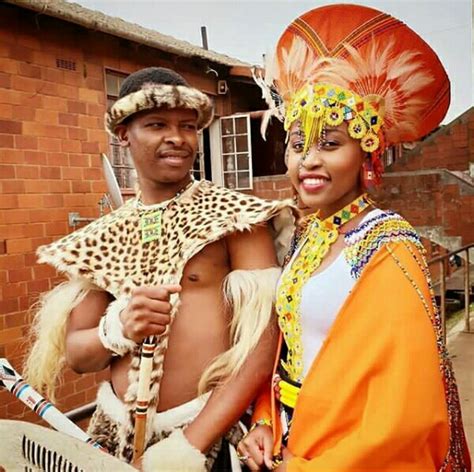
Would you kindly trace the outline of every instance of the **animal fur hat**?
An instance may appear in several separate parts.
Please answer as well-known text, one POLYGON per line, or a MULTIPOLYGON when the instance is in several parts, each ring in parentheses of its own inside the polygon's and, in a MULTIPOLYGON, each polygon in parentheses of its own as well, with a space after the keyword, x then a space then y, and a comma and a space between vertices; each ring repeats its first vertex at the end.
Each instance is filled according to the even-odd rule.
POLYGON ((198 115, 198 130, 208 127, 213 117, 213 105, 208 96, 199 90, 190 86, 182 76, 170 69, 159 67, 150 67, 132 73, 125 79, 121 86, 118 99, 107 112, 105 118, 107 131, 114 136, 116 126, 132 115, 140 111, 163 107, 172 108, 185 108, 195 110, 198 115))

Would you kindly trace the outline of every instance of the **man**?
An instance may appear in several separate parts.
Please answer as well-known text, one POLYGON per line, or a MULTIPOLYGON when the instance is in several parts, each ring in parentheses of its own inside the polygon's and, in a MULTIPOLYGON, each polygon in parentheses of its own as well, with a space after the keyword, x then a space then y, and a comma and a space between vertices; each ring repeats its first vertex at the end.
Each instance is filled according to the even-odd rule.
POLYGON ((197 470, 230 468, 233 457, 222 445, 222 439, 230 429, 233 441, 240 438, 233 427, 270 374, 275 345, 271 330, 273 293, 279 270, 270 233, 265 223, 281 213, 287 203, 266 201, 214 186, 208 182, 194 183, 190 174, 197 149, 197 132, 212 121, 212 105, 206 95, 191 87, 175 72, 161 68, 148 68, 130 75, 123 83, 118 100, 107 114, 107 127, 132 154, 138 176, 140 194, 119 209, 55 243, 39 249, 40 262, 51 263, 71 279, 46 296, 37 316, 37 339, 27 362, 27 375, 32 385, 52 393, 62 357, 76 372, 95 372, 110 366, 111 382, 101 385, 98 395, 98 407, 89 427, 90 435, 114 454, 130 463, 133 453, 133 410, 136 404, 141 342, 148 336, 159 336, 151 373, 146 441, 148 446, 143 458, 144 470, 197 470))

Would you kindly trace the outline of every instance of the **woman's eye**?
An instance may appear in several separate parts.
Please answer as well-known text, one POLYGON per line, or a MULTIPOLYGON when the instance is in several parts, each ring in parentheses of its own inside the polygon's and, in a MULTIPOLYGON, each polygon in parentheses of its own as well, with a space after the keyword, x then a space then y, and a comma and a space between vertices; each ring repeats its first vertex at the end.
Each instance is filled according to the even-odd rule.
POLYGON ((304 148, 304 142, 302 141, 299 141, 292 143, 292 149, 297 152, 301 152, 304 148))
POLYGON ((333 148, 339 146, 339 143, 336 141, 330 141, 326 140, 321 143, 321 147, 326 149, 331 148, 333 148))
POLYGON ((166 127, 165 123, 161 122, 151 122, 147 124, 147 127, 159 128, 163 128, 165 125, 166 127))
POLYGON ((183 127, 184 129, 191 130, 196 130, 197 128, 198 127, 194 124, 184 124, 183 127))

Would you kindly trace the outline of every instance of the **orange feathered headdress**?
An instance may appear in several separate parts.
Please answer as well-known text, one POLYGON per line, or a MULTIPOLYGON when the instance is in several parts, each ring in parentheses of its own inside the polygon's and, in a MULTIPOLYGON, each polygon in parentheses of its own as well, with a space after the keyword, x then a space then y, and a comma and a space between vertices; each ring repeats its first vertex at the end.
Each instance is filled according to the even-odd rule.
POLYGON ((386 146, 419 139, 437 127, 445 115, 450 102, 450 83, 442 64, 433 50, 413 31, 399 20, 387 14, 371 8, 356 5, 340 4, 316 8, 302 15, 290 24, 280 38, 273 58, 266 62, 265 79, 256 76, 257 83, 262 87, 272 114, 284 121, 287 131, 296 120, 301 122, 306 150, 325 126, 337 126, 346 120, 350 136, 360 140, 362 149, 377 159, 386 146))

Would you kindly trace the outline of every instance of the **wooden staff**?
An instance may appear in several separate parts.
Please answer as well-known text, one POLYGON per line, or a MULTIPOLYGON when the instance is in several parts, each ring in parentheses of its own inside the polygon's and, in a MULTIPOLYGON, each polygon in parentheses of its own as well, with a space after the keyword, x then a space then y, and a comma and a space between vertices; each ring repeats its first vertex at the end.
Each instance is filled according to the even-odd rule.
POLYGON ((137 396, 135 411, 135 423, 134 446, 133 462, 139 459, 143 454, 145 446, 146 427, 147 421, 147 414, 150 398, 150 386, 151 374, 153 366, 153 358, 156 345, 156 336, 151 336, 144 339, 142 346, 140 361, 137 396))

